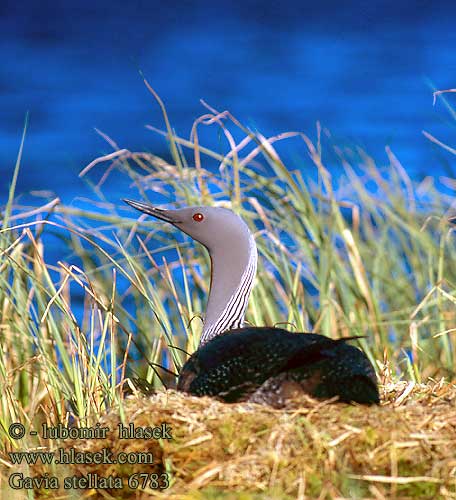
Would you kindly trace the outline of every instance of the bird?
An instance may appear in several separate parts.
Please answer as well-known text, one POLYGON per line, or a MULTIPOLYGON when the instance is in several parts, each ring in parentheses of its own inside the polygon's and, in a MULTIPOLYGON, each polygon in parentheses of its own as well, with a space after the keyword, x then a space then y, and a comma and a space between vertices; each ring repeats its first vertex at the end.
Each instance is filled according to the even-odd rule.
POLYGON ((232 210, 218 206, 196 206, 173 209, 165 209, 143 202, 124 199, 127 204, 143 213, 170 224, 204 246, 208 251, 211 262, 211 279, 202 332, 197 350, 185 362, 178 375, 177 390, 196 396, 209 396, 228 403, 249 402, 264 404, 277 408, 285 407, 291 399, 304 394, 320 399, 333 399, 346 403, 379 404, 379 392, 375 371, 365 352, 346 342, 358 337, 347 337, 336 339, 314 333, 295 333, 281 328, 244 326, 244 319, 257 268, 258 254, 254 237, 245 221, 232 210))

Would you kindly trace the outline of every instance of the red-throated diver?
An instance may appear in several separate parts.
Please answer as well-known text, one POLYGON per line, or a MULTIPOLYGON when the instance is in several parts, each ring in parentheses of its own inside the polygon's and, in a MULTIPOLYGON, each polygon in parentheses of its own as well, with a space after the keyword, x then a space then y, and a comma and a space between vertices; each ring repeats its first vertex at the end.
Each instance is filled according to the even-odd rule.
POLYGON ((181 230, 206 247, 211 257, 211 284, 202 334, 198 350, 187 360, 180 372, 177 389, 195 395, 217 397, 227 402, 246 401, 262 402, 278 407, 283 406, 287 398, 302 392, 321 398, 331 398, 337 395, 341 401, 370 404, 380 402, 375 372, 369 360, 361 350, 346 343, 350 338, 335 340, 321 335, 308 333, 294 333, 281 329, 269 327, 243 327, 244 317, 257 266, 257 249, 253 236, 245 222, 236 214, 229 209, 203 206, 171 210, 158 208, 145 203, 129 200, 123 200, 133 208, 167 222, 181 230))

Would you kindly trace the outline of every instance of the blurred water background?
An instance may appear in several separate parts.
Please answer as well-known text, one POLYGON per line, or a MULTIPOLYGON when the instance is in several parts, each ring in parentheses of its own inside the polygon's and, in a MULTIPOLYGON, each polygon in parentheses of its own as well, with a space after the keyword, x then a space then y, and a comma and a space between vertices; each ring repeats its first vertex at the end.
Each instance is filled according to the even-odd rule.
MULTIPOLYGON (((144 86, 137 70, 141 70, 166 103, 172 124, 178 133, 188 136, 193 120, 205 111, 198 100, 202 98, 219 110, 228 109, 243 122, 267 135, 295 129, 314 135, 317 119, 343 144, 361 144, 379 163, 386 162, 384 147, 389 145, 412 176, 454 175, 455 159, 432 146, 422 135, 422 128, 453 145, 455 129, 448 126, 450 119, 442 104, 432 105, 432 85, 440 89, 454 87, 456 79, 456 3, 421 1, 342 2, 254 1, 231 2, 185 1, 178 2, 97 0, 93 2, 1 1, 0 6, 0 195, 4 198, 15 161, 26 110, 30 112, 30 123, 17 193, 50 189, 67 202, 88 191, 76 174, 95 157, 112 150, 94 130, 96 126, 127 149, 166 154, 166 142, 143 127, 146 123, 161 127, 163 123, 158 107, 144 86)), ((107 185, 108 196, 126 195, 128 185, 107 185)), ((294 164, 306 157, 304 149, 289 145, 294 164)), ((216 148, 218 139, 215 132, 209 142, 216 148)))
MULTIPOLYGON (((219 110, 229 110, 245 124, 268 137, 286 131, 302 131, 315 139, 317 120, 331 132, 333 142, 342 146, 362 146, 380 165, 388 163, 385 146, 390 146, 411 177, 418 180, 428 175, 455 177, 456 157, 431 143, 422 134, 423 128, 454 148, 456 123, 440 101, 433 107, 432 90, 456 87, 456 6, 455 2, 407 1, 262 1, 210 2, 206 0, 177 2, 100 0, 89 2, 0 0, 0 206, 5 203, 18 150, 26 111, 31 115, 16 192, 22 205, 33 202, 32 192, 44 191, 80 208, 90 208, 84 199, 93 197, 85 179, 80 179, 77 174, 96 157, 113 150, 95 131, 95 127, 111 137, 122 148, 169 157, 166 140, 145 128, 146 123, 163 129, 161 110, 143 84, 140 70, 165 102, 172 125, 178 134, 189 137, 193 121, 207 110, 199 103, 201 98, 219 110)), ((289 141, 278 150, 290 168, 308 169, 309 176, 315 171, 302 141, 289 141)), ((138 197, 126 177, 114 176, 103 186, 107 200, 121 204, 120 197, 138 197)), ((46 234, 46 256, 49 263, 66 258, 60 238, 46 234)), ((220 152, 229 150, 224 140, 215 130, 204 134, 204 144, 220 152)), ((82 317, 83 291, 72 284, 76 298, 75 316, 82 317)), ((335 170, 339 165, 326 155, 326 166, 335 170)), ((97 179, 107 166, 93 169, 97 179)))

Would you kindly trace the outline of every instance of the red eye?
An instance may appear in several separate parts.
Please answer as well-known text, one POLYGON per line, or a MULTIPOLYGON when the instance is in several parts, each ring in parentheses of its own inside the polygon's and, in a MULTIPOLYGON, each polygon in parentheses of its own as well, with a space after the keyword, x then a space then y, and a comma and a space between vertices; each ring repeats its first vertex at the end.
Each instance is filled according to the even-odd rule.
POLYGON ((202 213, 195 213, 193 216, 193 220, 197 221, 195 222, 200 222, 204 220, 204 217, 202 213))

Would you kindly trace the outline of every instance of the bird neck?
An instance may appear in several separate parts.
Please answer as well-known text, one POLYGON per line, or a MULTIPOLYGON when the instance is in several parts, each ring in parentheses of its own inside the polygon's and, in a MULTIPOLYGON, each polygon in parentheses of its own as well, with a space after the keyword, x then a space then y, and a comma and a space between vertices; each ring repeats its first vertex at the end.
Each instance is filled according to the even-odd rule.
POLYGON ((234 242, 231 248, 214 248, 210 250, 211 264, 211 286, 206 311, 204 326, 200 341, 201 346, 216 336, 228 330, 242 327, 247 306, 257 268, 257 248, 252 234, 248 232, 246 237, 234 242))

